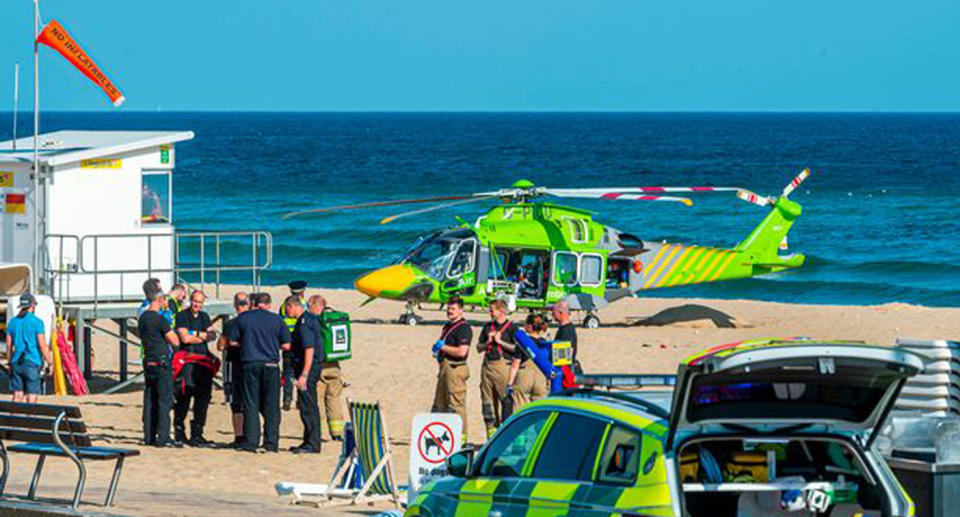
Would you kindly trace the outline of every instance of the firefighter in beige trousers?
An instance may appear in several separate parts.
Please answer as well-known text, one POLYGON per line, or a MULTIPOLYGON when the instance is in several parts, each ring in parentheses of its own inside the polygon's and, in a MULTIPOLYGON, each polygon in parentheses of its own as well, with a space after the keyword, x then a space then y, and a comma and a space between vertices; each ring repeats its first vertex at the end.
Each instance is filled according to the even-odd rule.
MULTIPOLYGON (((317 400, 324 411, 331 438, 338 441, 342 439, 345 422, 344 418, 342 396, 343 385, 342 372, 338 361, 322 361, 321 366, 321 372, 317 388, 317 400)), ((319 318, 326 307, 326 301, 324 297, 319 295, 312 295, 308 301, 308 308, 311 313, 319 318)))
POLYGON ((439 363, 439 368, 432 411, 457 413, 461 417, 463 429, 463 443, 467 442, 468 428, 466 405, 467 382, 469 378, 469 369, 467 363, 472 337, 472 330, 463 316, 463 299, 454 296, 447 303, 446 311, 449 322, 444 325, 440 338, 434 345, 432 351, 439 363))
MULTIPOLYGON (((546 378, 535 365, 531 363, 522 349, 518 349, 511 363, 507 390, 513 402, 513 411, 518 410, 524 405, 545 397, 549 392, 548 383, 546 378)), ((533 340, 542 340, 548 327, 543 315, 532 314, 527 317, 524 329, 533 340)))
POLYGON ((507 318, 507 304, 501 300, 494 300, 489 307, 491 322, 484 325, 477 343, 477 352, 484 355, 481 371, 480 391, 482 404, 481 408, 488 438, 493 434, 509 413, 509 410, 504 411, 503 402, 507 397, 507 389, 510 365, 515 347, 515 336, 516 329, 507 318))

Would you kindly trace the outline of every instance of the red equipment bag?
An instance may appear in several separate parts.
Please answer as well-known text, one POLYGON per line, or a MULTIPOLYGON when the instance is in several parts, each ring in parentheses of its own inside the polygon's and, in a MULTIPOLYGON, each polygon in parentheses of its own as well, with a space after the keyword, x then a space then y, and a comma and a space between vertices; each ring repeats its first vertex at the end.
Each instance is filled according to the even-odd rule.
POLYGON ((196 353, 183 350, 179 350, 173 354, 172 365, 174 388, 178 394, 183 395, 194 386, 192 372, 195 367, 203 368, 208 371, 211 377, 215 376, 219 371, 221 364, 220 359, 215 356, 208 354, 196 353))

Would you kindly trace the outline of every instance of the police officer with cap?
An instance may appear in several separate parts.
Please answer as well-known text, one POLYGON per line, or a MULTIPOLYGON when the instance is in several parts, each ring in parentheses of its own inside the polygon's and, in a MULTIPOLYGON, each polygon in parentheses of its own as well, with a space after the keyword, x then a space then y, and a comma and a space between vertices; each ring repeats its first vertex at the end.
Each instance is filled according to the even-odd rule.
MULTIPOLYGON (((284 411, 289 411, 292 403, 294 388, 296 381, 293 362, 293 354, 291 350, 287 350, 282 352, 282 379, 283 401, 282 407, 284 411)), ((308 282, 301 280, 289 282, 288 287, 290 291, 290 295, 299 299, 304 309, 307 308, 305 297, 305 290, 308 282)), ((288 314, 287 315, 286 304, 282 304, 279 312, 292 336, 293 331, 294 332, 298 318, 288 314)))

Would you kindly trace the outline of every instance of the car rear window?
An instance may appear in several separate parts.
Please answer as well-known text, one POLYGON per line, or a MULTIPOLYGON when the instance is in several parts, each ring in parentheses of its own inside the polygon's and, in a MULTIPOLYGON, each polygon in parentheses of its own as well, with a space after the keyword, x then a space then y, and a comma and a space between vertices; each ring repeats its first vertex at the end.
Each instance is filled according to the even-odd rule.
POLYGON ((686 418, 692 422, 703 420, 720 419, 724 420, 761 418, 772 419, 829 419, 860 423, 870 417, 892 384, 901 378, 896 373, 878 368, 846 368, 827 374, 784 365, 776 368, 700 376, 694 379, 686 418))
POLYGON ((536 478, 590 481, 596 459, 598 446, 608 423, 591 418, 561 412, 551 427, 540 451, 532 476, 536 478))

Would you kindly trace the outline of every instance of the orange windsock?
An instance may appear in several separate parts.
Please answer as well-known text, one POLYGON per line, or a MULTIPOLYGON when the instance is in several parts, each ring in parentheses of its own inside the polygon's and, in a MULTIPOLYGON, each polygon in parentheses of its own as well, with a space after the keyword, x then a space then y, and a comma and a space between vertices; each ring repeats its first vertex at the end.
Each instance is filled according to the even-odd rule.
POLYGON ((74 40, 56 20, 51 20, 43 29, 37 39, 37 43, 46 45, 57 51, 79 70, 101 88, 108 96, 115 106, 119 106, 124 102, 125 98, 114 84, 102 71, 91 58, 74 40))

